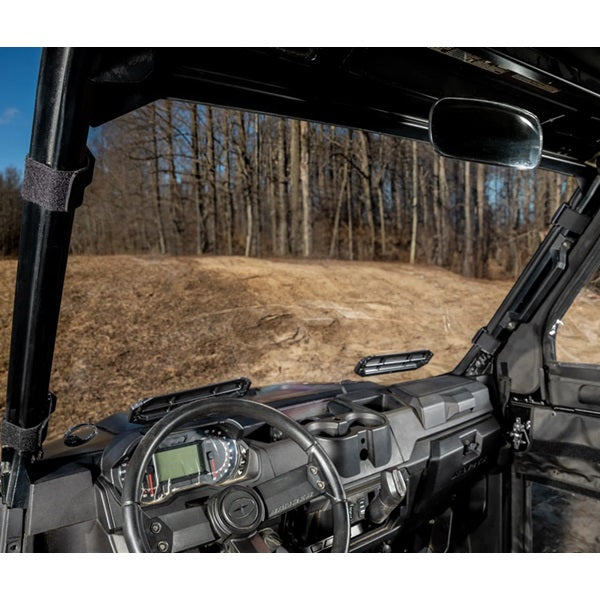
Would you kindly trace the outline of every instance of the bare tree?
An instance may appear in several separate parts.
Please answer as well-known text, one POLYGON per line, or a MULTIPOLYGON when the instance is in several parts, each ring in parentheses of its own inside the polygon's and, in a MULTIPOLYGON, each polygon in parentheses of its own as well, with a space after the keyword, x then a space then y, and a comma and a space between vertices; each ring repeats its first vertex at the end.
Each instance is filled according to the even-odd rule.
POLYGON ((152 128, 152 135, 153 165, 154 167, 153 172, 155 207, 156 218, 159 242, 159 246, 161 254, 165 254, 167 250, 166 242, 165 229, 162 212, 162 200, 160 180, 160 156, 158 136, 159 136, 158 129, 157 105, 153 104, 150 108, 152 128))
MULTIPOLYGON (((73 252, 138 252, 231 254, 386 259, 431 263, 480 277, 515 274, 548 228, 550 216, 561 202, 567 200, 578 185, 573 180, 541 171, 533 175, 478 164, 474 175, 469 165, 434 155, 430 147, 422 143, 330 126, 324 126, 161 100, 104 126, 91 142, 98 158, 95 179, 77 216, 72 246, 73 252)), ((6 240, 11 221, 5 205, 0 205, 0 240, 6 240)), ((13 252, 14 245, 2 241, 2 253, 13 252)))
POLYGON ((277 130, 278 135, 277 148, 277 176, 278 186, 277 215, 278 221, 277 234, 277 246, 279 256, 286 256, 288 249, 288 227, 287 204, 287 189, 286 166, 286 123, 282 118, 279 122, 277 130))
POLYGON ((474 250, 472 220, 471 191, 470 163, 465 161, 464 170, 464 237, 465 241, 463 257, 463 274, 470 277, 474 276, 474 263, 473 265, 474 250))
POLYGON ((298 232, 299 230, 299 212, 301 188, 300 175, 300 122, 293 119, 290 123, 290 174, 289 178, 290 184, 289 204, 290 212, 290 223, 289 236, 291 252, 294 254, 298 252, 299 246, 298 232))
POLYGON ((3 173, 0 173, 0 254, 5 256, 15 254, 18 248, 21 208, 20 201, 20 188, 21 184, 20 177, 15 167, 7 167, 3 173))
POLYGON ((300 121, 300 177, 302 204, 302 228, 303 250, 303 256, 307 257, 311 256, 312 248, 312 223, 309 172, 309 148, 308 125, 307 121, 300 121))
POLYGON ((412 226, 411 233, 410 256, 410 263, 414 265, 416 257, 417 239, 418 215, 418 173, 417 150, 417 144, 414 140, 412 143, 412 226))
POLYGON ((487 250, 485 224, 485 169, 483 164, 477 164, 477 194, 476 198, 477 210, 477 254, 475 262, 476 270, 476 277, 487 277, 487 250))

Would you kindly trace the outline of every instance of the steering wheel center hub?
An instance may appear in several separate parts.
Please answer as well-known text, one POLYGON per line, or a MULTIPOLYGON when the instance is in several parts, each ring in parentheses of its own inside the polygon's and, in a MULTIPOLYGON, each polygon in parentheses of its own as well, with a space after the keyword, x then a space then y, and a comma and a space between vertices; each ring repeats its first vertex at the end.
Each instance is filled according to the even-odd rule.
POLYGON ((265 510, 263 502, 259 495, 252 489, 239 486, 231 486, 211 499, 208 506, 208 514, 215 528, 223 535, 244 535, 255 531, 265 519, 265 510))

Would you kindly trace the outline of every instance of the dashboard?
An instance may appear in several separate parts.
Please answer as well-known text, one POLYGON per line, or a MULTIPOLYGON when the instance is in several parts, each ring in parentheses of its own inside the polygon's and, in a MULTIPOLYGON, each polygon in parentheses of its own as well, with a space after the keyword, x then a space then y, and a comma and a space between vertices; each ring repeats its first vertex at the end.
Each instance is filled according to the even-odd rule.
MULTIPOLYGON (((448 511, 470 511, 469 522, 480 522, 493 504, 494 487, 500 480, 492 474, 505 439, 491 404, 489 388, 482 382, 449 374, 385 387, 369 382, 314 385, 291 384, 244 390, 244 397, 276 407, 310 433, 334 464, 345 491, 351 527, 350 551, 379 551, 390 546, 396 551, 415 551, 430 543, 432 523, 447 520, 448 511)), ((322 552, 332 544, 332 508, 327 495, 307 482, 308 457, 299 446, 268 424, 228 414, 186 424, 168 434, 156 449, 145 467, 140 493, 141 504, 147 524, 163 530, 153 542, 160 552, 161 536, 168 532, 168 546, 175 551, 207 552, 235 551, 214 513, 221 511, 220 499, 239 504, 240 511, 254 497, 264 509, 256 530, 272 550, 278 548, 299 552, 322 552)), ((56 478, 40 477, 34 485, 34 503, 67 487, 70 497, 90 495, 90 476, 95 514, 69 516, 69 511, 51 516, 41 507, 30 512, 37 517, 27 525, 40 541, 39 548, 60 551, 60 535, 70 536, 68 544, 77 544, 73 527, 86 526, 86 543, 106 552, 124 549, 122 495, 132 456, 151 425, 138 405, 137 422, 121 412, 98 423, 99 435, 77 448, 67 448, 61 440, 47 446, 44 461, 55 470, 56 461, 63 462, 68 485, 56 478)), ((164 399, 151 410, 159 412, 170 403, 164 399)))

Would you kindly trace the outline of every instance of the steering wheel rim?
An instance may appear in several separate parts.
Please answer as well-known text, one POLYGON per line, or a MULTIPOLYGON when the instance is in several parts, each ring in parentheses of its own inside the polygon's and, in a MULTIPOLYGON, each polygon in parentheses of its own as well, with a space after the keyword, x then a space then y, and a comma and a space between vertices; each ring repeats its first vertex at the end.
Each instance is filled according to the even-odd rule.
POLYGON ((273 407, 243 398, 221 398, 217 399, 201 399, 174 409, 163 417, 149 429, 136 448, 129 462, 122 493, 123 532, 129 552, 152 552, 142 523, 141 498, 142 485, 146 466, 162 441, 174 430, 188 421, 229 414, 260 420, 276 428, 299 445, 309 458, 316 461, 329 485, 333 519, 333 536, 331 552, 348 552, 350 537, 350 521, 345 491, 338 472, 327 454, 312 435, 298 423, 273 407))

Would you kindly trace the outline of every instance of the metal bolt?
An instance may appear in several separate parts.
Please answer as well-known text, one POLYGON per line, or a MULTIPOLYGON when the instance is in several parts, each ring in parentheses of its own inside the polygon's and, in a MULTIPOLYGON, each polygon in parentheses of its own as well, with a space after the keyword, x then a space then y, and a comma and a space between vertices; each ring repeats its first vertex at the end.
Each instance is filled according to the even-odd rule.
POLYGON ((165 541, 160 541, 157 546, 158 550, 163 553, 167 552, 169 549, 169 544, 165 541))
POLYGON ((151 532, 154 534, 158 534, 161 530, 162 528, 160 523, 158 522, 153 522, 150 527, 151 532))
POLYGON ((316 475, 318 472, 318 470, 316 466, 310 466, 309 470, 312 475, 316 475))
POLYGON ((320 489, 324 489, 325 487, 325 482, 324 482, 320 480, 316 482, 317 487, 320 489))

